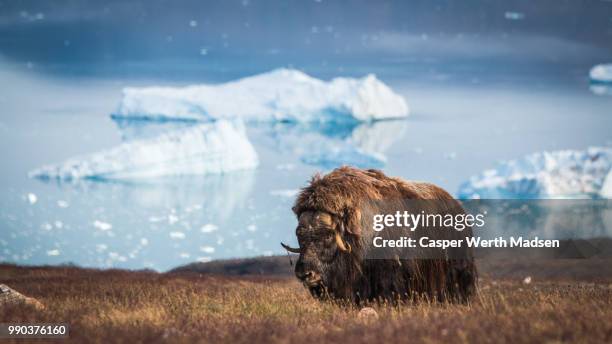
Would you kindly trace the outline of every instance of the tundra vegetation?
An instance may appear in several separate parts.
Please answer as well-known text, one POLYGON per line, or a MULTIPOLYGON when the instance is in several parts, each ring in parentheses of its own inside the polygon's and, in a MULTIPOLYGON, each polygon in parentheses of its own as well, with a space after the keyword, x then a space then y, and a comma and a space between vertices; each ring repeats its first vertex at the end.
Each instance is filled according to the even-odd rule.
MULTIPOLYGON (((262 272, 255 260, 231 262, 230 271, 236 275, 218 275, 206 272, 210 265, 193 265, 167 273, 146 271, 96 270, 73 267, 22 267, 11 265, 0 265, 0 282, 41 302, 45 307, 40 309, 26 303, 5 305, 0 310, 0 323, 64 322, 71 325, 69 342, 126 343, 162 342, 179 343, 203 342, 224 343, 309 343, 340 342, 361 343, 400 342, 423 343, 441 342, 464 343, 514 343, 559 342, 603 343, 612 341, 612 263, 611 259, 533 260, 505 260, 477 261, 480 277, 478 293, 467 304, 426 301, 371 305, 378 316, 359 316, 361 308, 350 304, 337 304, 315 300, 293 276, 287 257, 277 257, 278 266, 287 266, 284 272, 275 271, 273 275, 252 275, 262 272)), ((212 270, 224 272, 217 261, 212 270)))

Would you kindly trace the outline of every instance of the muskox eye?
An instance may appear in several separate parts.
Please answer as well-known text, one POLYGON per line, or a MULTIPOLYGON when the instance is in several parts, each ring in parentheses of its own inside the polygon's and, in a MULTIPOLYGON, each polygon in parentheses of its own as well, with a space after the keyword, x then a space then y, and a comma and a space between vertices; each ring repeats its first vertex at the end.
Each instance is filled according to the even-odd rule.
POLYGON ((321 234, 321 241, 322 241, 327 245, 331 244, 333 243, 335 238, 333 233, 332 233, 328 231, 321 234))

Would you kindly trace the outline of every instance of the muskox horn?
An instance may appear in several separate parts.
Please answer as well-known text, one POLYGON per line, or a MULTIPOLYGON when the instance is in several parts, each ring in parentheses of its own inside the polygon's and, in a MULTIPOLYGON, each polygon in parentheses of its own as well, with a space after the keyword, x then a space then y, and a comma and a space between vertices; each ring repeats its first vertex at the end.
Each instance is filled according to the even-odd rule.
POLYGON ((301 250, 298 248, 293 248, 281 242, 281 246, 288 251, 292 253, 301 253, 301 250))
POLYGON ((352 249, 349 243, 345 243, 341 237, 340 233, 336 233, 336 235, 335 237, 336 243, 339 249, 344 252, 350 253, 352 249))

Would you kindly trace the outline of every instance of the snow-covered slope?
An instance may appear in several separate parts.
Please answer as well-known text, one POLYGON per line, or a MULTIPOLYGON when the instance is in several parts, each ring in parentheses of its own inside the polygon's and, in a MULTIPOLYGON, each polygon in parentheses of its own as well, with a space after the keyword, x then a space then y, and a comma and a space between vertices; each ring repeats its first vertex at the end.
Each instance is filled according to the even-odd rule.
POLYGON ((257 154, 245 134, 244 126, 240 122, 218 121, 217 122, 204 124, 168 132, 155 137, 122 143, 117 147, 86 156, 73 158, 61 164, 44 166, 29 173, 31 177, 64 179, 65 180, 82 178, 97 179, 120 179, 147 178, 176 175, 193 175, 213 173, 222 173, 231 171, 255 168, 258 164, 257 154))
POLYGON ((612 83, 612 64, 599 64, 592 67, 589 74, 591 80, 595 82, 599 82, 612 83))
POLYGON ((494 169, 487 170, 472 178, 461 186, 457 196, 463 199, 478 198, 487 199, 512 198, 550 198, 596 196, 601 192, 605 177, 609 172, 612 165, 612 148, 592 147, 584 151, 569 150, 535 153, 518 160, 514 160, 501 163, 494 169))
POLYGON ((241 118, 248 121, 270 121, 279 120, 305 122, 316 121, 340 121, 344 120, 369 121, 377 119, 402 118, 408 116, 409 110, 406 101, 373 75, 358 79, 350 78, 336 78, 328 82, 311 77, 301 71, 289 69, 279 69, 270 72, 218 85, 196 85, 180 88, 162 87, 124 88, 122 102, 113 117, 121 117, 160 119, 201 120, 210 120, 226 118, 241 118))

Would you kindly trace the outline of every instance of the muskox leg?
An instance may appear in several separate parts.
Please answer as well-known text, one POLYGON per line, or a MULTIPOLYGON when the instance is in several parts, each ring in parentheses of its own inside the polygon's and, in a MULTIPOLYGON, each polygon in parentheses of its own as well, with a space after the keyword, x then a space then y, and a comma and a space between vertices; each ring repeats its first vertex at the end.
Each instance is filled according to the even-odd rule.
POLYGON ((471 296, 475 294, 476 290, 477 278, 477 273, 476 268, 473 261, 470 261, 467 267, 461 270, 459 275, 459 279, 458 279, 460 287, 461 294, 463 298, 462 302, 467 302, 471 296))
POLYGON ((457 260, 452 260, 450 268, 447 275, 447 292, 449 299, 461 302, 467 302, 471 296, 475 293, 477 276, 476 269, 473 260, 469 259, 455 259, 457 260))

